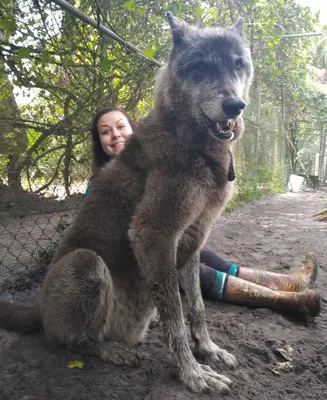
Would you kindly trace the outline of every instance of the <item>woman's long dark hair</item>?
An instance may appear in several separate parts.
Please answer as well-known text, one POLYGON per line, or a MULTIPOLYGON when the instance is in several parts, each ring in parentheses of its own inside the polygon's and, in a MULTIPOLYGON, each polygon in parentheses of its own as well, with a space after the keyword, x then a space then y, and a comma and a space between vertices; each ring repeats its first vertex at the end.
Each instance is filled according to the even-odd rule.
POLYGON ((135 125, 129 116, 126 111, 119 107, 113 106, 102 109, 97 112, 94 117, 92 121, 91 134, 92 138, 93 162, 93 175, 95 175, 98 170, 106 163, 110 161, 113 158, 109 156, 103 151, 101 144, 98 130, 97 125, 99 118, 108 113, 114 111, 118 111, 122 113, 127 119, 133 130, 135 129, 135 125))

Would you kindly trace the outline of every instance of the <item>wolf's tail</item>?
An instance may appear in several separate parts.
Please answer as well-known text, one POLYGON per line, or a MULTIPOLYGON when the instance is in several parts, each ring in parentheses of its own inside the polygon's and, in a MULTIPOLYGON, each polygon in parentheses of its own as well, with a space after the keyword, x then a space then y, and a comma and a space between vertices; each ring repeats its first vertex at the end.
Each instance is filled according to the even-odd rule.
POLYGON ((27 306, 21 303, 15 302, 0 301, 0 328, 21 333, 29 334, 30 333, 36 333, 41 330, 43 325, 40 311, 38 306, 27 306))

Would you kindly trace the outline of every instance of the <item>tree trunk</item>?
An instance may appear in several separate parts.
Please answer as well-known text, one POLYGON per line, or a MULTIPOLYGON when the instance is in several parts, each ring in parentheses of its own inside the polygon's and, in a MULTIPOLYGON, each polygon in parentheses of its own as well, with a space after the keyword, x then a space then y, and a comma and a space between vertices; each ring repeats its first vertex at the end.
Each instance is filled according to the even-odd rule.
MULTIPOLYGON (((0 108, 0 154, 6 155, 8 161, 6 166, 7 170, 2 171, 0 165, 0 176, 5 174, 7 171, 7 177, 8 185, 15 189, 21 189, 21 174, 22 170, 21 161, 21 156, 26 149, 28 144, 27 131, 23 128, 17 126, 17 122, 20 118, 20 111, 13 93, 13 87, 8 77, 8 72, 5 65, 3 56, 0 60, 0 91, 1 95, 0 108)), ((0 41, 7 41, 10 35, 4 30, 0 28, 0 41)), ((12 1, 7 4, 8 9, 13 7, 14 2, 12 1)))
POLYGON ((8 186, 13 189, 16 190, 22 190, 21 179, 21 175, 22 169, 18 154, 13 153, 9 155, 9 160, 7 166, 7 172, 8 186))
POLYGON ((324 124, 323 123, 321 130, 320 142, 319 155, 319 179, 323 182, 325 181, 326 177, 325 161, 326 155, 326 141, 327 131, 324 126, 324 124))

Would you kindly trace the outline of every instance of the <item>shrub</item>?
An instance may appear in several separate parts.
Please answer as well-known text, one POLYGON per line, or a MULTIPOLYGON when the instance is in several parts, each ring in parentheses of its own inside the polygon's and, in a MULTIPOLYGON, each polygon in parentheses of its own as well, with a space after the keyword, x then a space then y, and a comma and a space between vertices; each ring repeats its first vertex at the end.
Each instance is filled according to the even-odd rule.
POLYGON ((285 182, 284 175, 281 168, 272 170, 269 165, 257 165, 257 166, 241 171, 237 176, 235 192, 234 196, 227 206, 226 211, 232 211, 236 208, 244 204, 249 203, 262 198, 273 194, 282 193, 285 191, 284 180, 285 182))

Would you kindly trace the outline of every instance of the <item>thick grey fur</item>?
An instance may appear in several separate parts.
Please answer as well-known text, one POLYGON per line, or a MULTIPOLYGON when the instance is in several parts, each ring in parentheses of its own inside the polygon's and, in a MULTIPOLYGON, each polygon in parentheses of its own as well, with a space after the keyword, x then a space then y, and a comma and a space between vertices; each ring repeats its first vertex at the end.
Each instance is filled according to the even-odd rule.
POLYGON ((0 327, 28 333, 43 326, 47 340, 53 345, 65 346, 79 353, 98 356, 103 360, 118 365, 135 365, 140 360, 133 346, 143 340, 154 312, 158 310, 167 344, 178 367, 181 380, 194 392, 216 391, 227 392, 231 383, 228 378, 215 372, 207 365, 198 364, 191 351, 186 334, 179 289, 179 282, 185 291, 188 300, 192 336, 196 345, 196 353, 208 361, 222 360, 228 367, 236 367, 236 359, 211 341, 206 327, 204 306, 199 285, 199 251, 205 242, 212 225, 230 198, 233 184, 227 180, 233 141, 242 134, 244 126, 241 114, 234 116, 237 121, 233 140, 222 140, 208 121, 223 121, 231 116, 224 113, 222 105, 227 98, 239 98, 247 102, 253 72, 249 48, 244 44, 242 19, 235 26, 224 29, 212 28, 204 29, 188 25, 168 13, 174 45, 168 61, 158 75, 155 92, 155 107, 141 123, 121 155, 101 170, 88 197, 79 211, 75 221, 65 236, 50 266, 41 291, 39 307, 34 309, 15 303, 0 302, 0 327))

